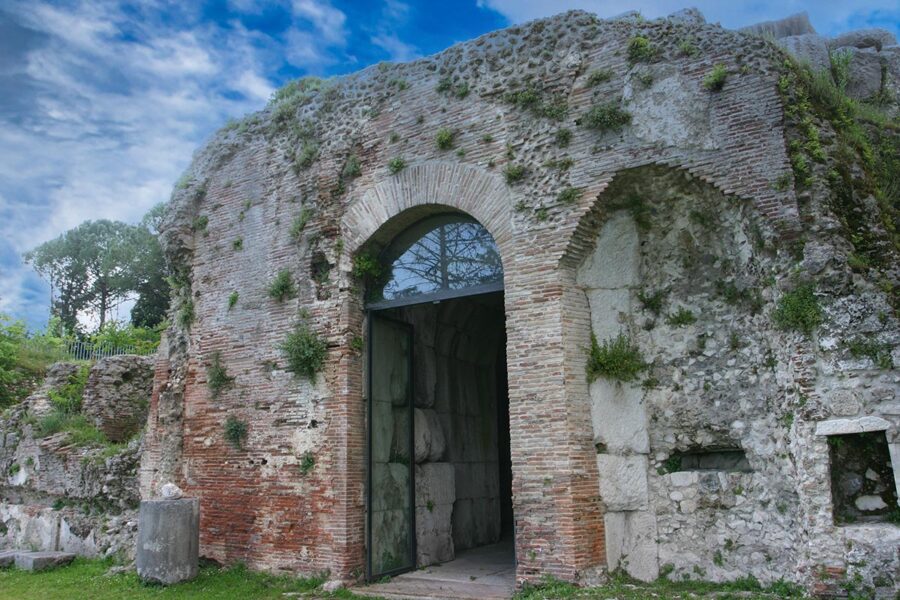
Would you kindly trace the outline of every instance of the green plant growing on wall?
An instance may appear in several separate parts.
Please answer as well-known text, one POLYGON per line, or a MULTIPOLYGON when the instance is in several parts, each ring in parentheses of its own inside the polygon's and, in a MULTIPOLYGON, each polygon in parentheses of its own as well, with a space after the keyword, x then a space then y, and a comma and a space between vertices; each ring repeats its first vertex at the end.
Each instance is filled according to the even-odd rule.
POLYGON ((208 216, 204 215, 199 215, 201 216, 196 217, 192 225, 192 230, 195 232, 201 232, 207 235, 208 220, 208 216))
POLYGON ((184 298, 178 312, 178 322, 183 327, 190 327, 194 321, 195 317, 195 313, 193 300, 190 298, 184 298))
POLYGON ((808 336, 822 323, 823 317, 822 310, 811 284, 804 284, 789 292, 782 295, 772 315, 773 323, 780 329, 788 331, 798 331, 808 336))
POLYGON ((298 171, 309 168, 315 161, 318 156, 318 144, 308 141, 303 143, 299 152, 295 154, 293 162, 294 164, 295 171, 298 171))
POLYGON ((443 150, 447 150, 452 149, 454 142, 454 132, 448 128, 439 128, 435 137, 435 143, 438 149, 443 150))
POLYGON ((556 144, 560 147, 568 147, 571 141, 572 135, 572 131, 566 128, 562 128, 557 130, 554 136, 556 144))
POLYGON ((242 450, 246 440, 248 432, 248 428, 247 423, 233 416, 229 416, 224 425, 224 436, 227 443, 237 450, 242 450))
POLYGON ((342 171, 342 176, 347 179, 352 179, 361 176, 361 167, 360 162, 357 156, 351 153, 347 160, 342 171))
POLYGON ((635 380, 641 372, 648 368, 648 364, 644 361, 639 348, 630 338, 621 332, 616 338, 608 339, 599 344, 595 335, 591 335, 591 344, 587 364, 587 378, 590 383, 601 377, 613 381, 627 382, 635 380))
POLYGON ((268 289, 268 295, 277 301, 282 302, 295 296, 296 292, 293 280, 290 271, 286 270, 281 270, 271 282, 268 289))
POLYGON ((522 165, 509 163, 506 166, 503 173, 507 183, 511 185, 522 180, 526 173, 526 168, 522 165))
POLYGON ((213 398, 217 398, 222 391, 232 386, 235 379, 228 375, 226 368, 222 361, 220 352, 215 352, 212 356, 211 360, 207 368, 207 385, 213 398))
POLYGON ((719 63, 715 65, 710 73, 709 73, 704 77, 703 84, 704 88, 710 91, 717 92, 722 90, 725 84, 728 75, 728 71, 724 64, 719 63))
POLYGON ((463 82, 454 87, 453 91, 453 95, 458 99, 463 99, 467 97, 469 93, 469 86, 467 82, 463 82))
POLYGON ((243 249, 243 240, 242 238, 238 238, 233 241, 232 247, 233 246, 234 251, 239 251, 243 249))
POLYGON ((353 352, 358 353, 362 352, 364 345, 364 338, 359 335, 354 335, 351 339, 349 343, 349 347, 353 352))
POLYGON ((854 358, 868 357, 877 368, 888 370, 894 368, 892 356, 893 346, 889 343, 881 343, 871 339, 862 337, 857 337, 845 343, 846 348, 854 358))
POLYGON ((681 306, 676 312, 669 315, 666 319, 667 324, 674 327, 681 327, 690 325, 696 322, 696 317, 693 312, 681 306))
POLYGON ((299 470, 302 475, 305 475, 309 473, 314 469, 315 465, 315 456, 311 451, 307 451, 302 455, 301 460, 299 464, 299 470))
POLYGON ((388 168, 391 174, 396 174, 403 170, 406 166, 406 163, 404 159, 399 157, 396 157, 391 159, 388 163, 388 168))
POLYGON ((643 36, 635 36, 630 38, 627 47, 627 54, 628 58, 631 63, 644 62, 650 62, 655 59, 658 53, 656 48, 652 45, 649 39, 643 36))
POLYGON ((409 83, 405 79, 397 78, 389 80, 388 84, 389 86, 396 87, 399 91, 403 91, 409 88, 409 83))
POLYGON ((683 56, 691 57, 695 56, 699 54, 699 50, 691 40, 686 39, 679 41, 678 46, 679 53, 683 56))
POLYGON ((599 69, 601 70, 596 70, 590 73, 587 78, 587 83, 588 87, 595 87, 600 84, 609 81, 612 77, 613 74, 611 70, 607 69, 599 69))
POLYGON ((292 221, 290 231, 291 238, 296 241, 300 240, 303 232, 313 212, 309 208, 303 207, 300 212, 292 221))
POLYGON ((353 258, 352 276, 368 284, 375 283, 381 281, 385 274, 385 269, 376 255, 367 251, 362 251, 353 258))
POLYGON ((318 337, 315 333, 311 331, 306 323, 301 322, 296 325, 294 330, 286 337, 280 348, 286 357, 288 365, 287 370, 298 376, 307 378, 311 381, 315 381, 316 374, 321 370, 326 356, 327 348, 325 341, 318 337))
POLYGON ((438 81, 435 90, 439 93, 449 92, 452 88, 452 80, 449 78, 443 78, 438 81))
POLYGON ((568 187, 560 191, 557 197, 557 202, 561 204, 568 205, 576 203, 580 199, 582 191, 580 189, 572 187, 568 187))
POLYGON ((581 125, 587 128, 601 132, 612 131, 619 131, 625 126, 631 123, 632 119, 632 115, 626 111, 620 108, 618 104, 614 102, 610 102, 605 104, 592 106, 582 117, 580 121, 581 125))
POLYGON ((237 291, 233 291, 229 296, 228 301, 228 309, 231 310, 237 303, 239 298, 239 294, 237 291))
POLYGON ((648 290, 646 291, 642 290, 638 291, 637 296, 643 310, 648 311, 657 316, 661 315, 662 308, 666 298, 668 291, 663 289, 652 291, 648 290))

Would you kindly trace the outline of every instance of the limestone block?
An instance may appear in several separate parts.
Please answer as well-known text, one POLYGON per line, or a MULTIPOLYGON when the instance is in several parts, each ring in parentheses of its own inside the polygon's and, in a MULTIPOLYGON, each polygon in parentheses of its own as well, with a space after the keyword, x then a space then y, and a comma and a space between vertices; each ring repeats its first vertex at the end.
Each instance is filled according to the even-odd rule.
POLYGON ((654 581, 659 575, 659 566, 657 538, 657 524, 655 515, 650 511, 607 512, 605 516, 605 522, 608 566, 611 571, 621 568, 633 578, 643 581, 654 581))
POLYGON ((823 435, 821 436, 861 433, 875 431, 881 431, 889 429, 891 425, 889 421, 876 416, 867 416, 853 419, 834 419, 817 423, 816 428, 816 435, 823 435))
POLYGON ((849 78, 846 89, 847 94, 856 99, 867 99, 880 91, 882 82, 882 68, 883 60, 878 51, 873 48, 860 49, 852 47, 834 49, 834 52, 849 52, 852 56, 849 67, 849 78))
POLYGON ((788 36, 777 40, 778 45, 795 56, 798 60, 808 62, 814 70, 830 70, 830 63, 828 41, 823 37, 816 34, 801 34, 803 35, 788 36))
POLYGON ((702 24, 706 23, 704 15, 695 7, 691 7, 689 8, 684 8, 672 13, 665 18, 668 20, 674 22, 688 24, 702 24))
POLYGON ((470 548, 475 546, 475 523, 473 507, 474 500, 470 498, 460 499, 456 500, 453 506, 452 519, 452 534, 455 551, 459 551, 470 548))
POLYGON ((384 570, 407 564, 407 558, 410 554, 410 516, 407 509, 373 511, 370 517, 372 521, 372 544, 373 566, 378 570, 384 570))
POLYGON ((154 356, 119 355, 101 359, 92 367, 84 392, 81 411, 113 442, 123 442, 143 428, 146 422, 153 382, 154 370, 154 356))
POLYGON ((15 565, 17 569, 32 571, 42 571, 66 565, 72 562, 76 556, 74 553, 51 551, 44 551, 40 552, 20 552, 15 555, 15 565))
POLYGON ((590 384, 591 412, 595 443, 604 444, 607 452, 618 454, 627 454, 634 453, 645 454, 649 452, 649 441, 646 412, 642 402, 643 391, 635 386, 599 379, 590 384))
POLYGON ((420 505, 416 510, 416 522, 417 566, 427 566, 453 560, 455 556, 452 532, 452 504, 436 504, 429 507, 420 505))
POLYGON ((456 471, 452 463, 427 463, 415 466, 416 507, 427 506, 429 502, 434 505, 449 505, 454 503, 457 497, 456 488, 456 471))
POLYGON ((648 460, 645 455, 631 456, 619 456, 608 454, 597 454, 597 461, 599 475, 600 495, 607 509, 611 511, 645 510, 648 505, 648 491, 647 478, 648 460))
POLYGON ((53 408, 50 400, 49 393, 60 388, 68 383, 73 375, 78 372, 80 366, 73 364, 60 362, 50 366, 40 387, 24 401, 28 414, 31 416, 39 418, 45 416, 51 412, 53 408))
POLYGON ((430 408, 434 406, 435 402, 435 390, 437 378, 437 368, 434 350, 429 347, 424 347, 416 351, 416 362, 414 371, 415 387, 415 405, 424 408, 430 408))
POLYGON ((374 461, 384 463, 388 461, 391 454, 393 443, 395 427, 392 408, 392 404, 388 402, 375 400, 372 405, 372 452, 374 461))
POLYGON ((631 215, 624 210, 612 215, 602 227, 592 252, 579 267, 576 276, 578 284, 589 289, 600 288, 612 289, 637 285, 640 265, 639 238, 637 227, 631 215))
POLYGON ((759 35, 770 35, 776 39, 791 36, 816 33, 809 19, 808 14, 804 11, 781 19, 762 22, 738 29, 742 32, 759 35))
MULTIPOLYGON (((446 442, 441 422, 436 412, 431 409, 424 409, 414 408, 414 429, 415 459, 417 464, 427 461, 437 462, 443 459, 446 452, 446 442)), ((395 431, 395 440, 402 436, 404 424, 400 425, 395 431)))
POLYGON ((167 585, 195 578, 198 572, 200 501, 194 497, 175 500, 146 500, 141 502, 139 512, 138 537, 136 559, 136 566, 139 577, 145 581, 167 585))
POLYGON ((837 416, 852 416, 857 414, 861 408, 858 391, 850 389, 836 389, 827 396, 832 413, 837 416))
POLYGON ((591 312, 592 331, 599 341, 615 337, 623 330, 625 322, 632 311, 631 290, 627 288, 614 289, 616 290, 602 289, 593 289, 586 292, 591 312))
POLYGON ((15 561, 15 557, 17 552, 13 550, 8 550, 6 551, 0 551, 0 568, 6 568, 11 566, 15 561))
POLYGON ((478 481, 484 476, 483 463, 461 462, 454 463, 455 474, 456 492, 457 498, 473 498, 480 497, 478 481))
POLYGON ((885 29, 879 28, 868 28, 847 32, 837 36, 828 41, 828 45, 829 49, 834 49, 846 47, 853 47, 861 49, 866 48, 874 48, 879 51, 888 46, 892 46, 897 44, 897 40, 894 34, 885 29))

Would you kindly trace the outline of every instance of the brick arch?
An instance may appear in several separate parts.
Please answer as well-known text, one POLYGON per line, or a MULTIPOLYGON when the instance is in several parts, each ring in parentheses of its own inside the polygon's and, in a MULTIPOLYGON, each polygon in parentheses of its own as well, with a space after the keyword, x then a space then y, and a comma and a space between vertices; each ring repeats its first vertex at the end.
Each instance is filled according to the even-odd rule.
POLYGON ((477 167, 447 162, 431 161, 409 166, 399 173, 382 180, 363 191, 361 197, 348 207, 341 224, 342 235, 348 249, 352 254, 368 243, 386 244, 399 232, 421 218, 437 212, 445 212, 448 207, 468 214, 480 222, 492 235, 500 250, 501 257, 505 266, 513 252, 512 208, 513 202, 510 191, 501 177, 477 167))

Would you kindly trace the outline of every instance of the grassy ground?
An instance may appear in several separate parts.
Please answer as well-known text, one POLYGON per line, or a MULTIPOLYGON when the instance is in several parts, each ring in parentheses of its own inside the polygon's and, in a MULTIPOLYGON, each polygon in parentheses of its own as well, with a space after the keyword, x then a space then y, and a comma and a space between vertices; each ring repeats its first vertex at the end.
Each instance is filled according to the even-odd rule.
MULTIPOLYGON (((134 572, 106 575, 113 563, 106 561, 77 558, 70 566, 42 573, 32 573, 10 569, 0 570, 0 600, 121 600, 161 599, 198 600, 227 599, 256 600, 289 598, 363 600, 371 600, 343 590, 330 595, 319 590, 322 579, 298 579, 286 576, 273 576, 249 571, 241 567, 221 568, 210 566, 202 567, 198 579, 171 587, 149 586, 141 583, 134 572)), ((544 585, 523 590, 516 595, 516 600, 574 599, 585 600, 683 600, 705 599, 728 600, 736 599, 763 600, 805 597, 789 584, 776 584, 765 589, 755 580, 750 578, 727 584, 713 584, 701 582, 672 582, 661 580, 651 584, 640 584, 623 579, 615 579, 607 585, 599 588, 582 589, 560 582, 549 581, 544 585)))

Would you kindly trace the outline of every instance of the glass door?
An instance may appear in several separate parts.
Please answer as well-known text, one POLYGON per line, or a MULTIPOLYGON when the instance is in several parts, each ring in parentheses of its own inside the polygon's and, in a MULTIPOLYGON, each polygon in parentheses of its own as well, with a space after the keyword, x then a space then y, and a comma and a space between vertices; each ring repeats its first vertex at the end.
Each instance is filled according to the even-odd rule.
POLYGON ((369 581, 414 569, 416 556, 414 491, 412 360, 412 326, 386 318, 373 311, 369 313, 368 382, 368 461, 367 574, 369 581))

